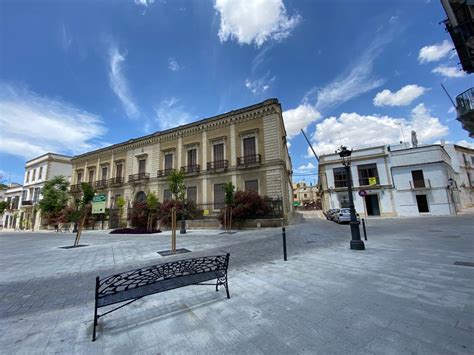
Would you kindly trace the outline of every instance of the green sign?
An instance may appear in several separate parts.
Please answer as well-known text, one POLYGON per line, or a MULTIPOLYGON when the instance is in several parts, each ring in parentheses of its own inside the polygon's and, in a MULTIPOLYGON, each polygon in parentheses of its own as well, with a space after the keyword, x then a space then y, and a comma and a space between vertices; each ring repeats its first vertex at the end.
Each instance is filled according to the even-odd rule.
POLYGON ((97 195, 93 197, 92 206, 92 214, 100 214, 105 213, 106 203, 106 195, 97 195))
POLYGON ((294 204, 292 205, 297 207, 301 205, 301 202, 299 201, 295 201, 292 203, 294 204))

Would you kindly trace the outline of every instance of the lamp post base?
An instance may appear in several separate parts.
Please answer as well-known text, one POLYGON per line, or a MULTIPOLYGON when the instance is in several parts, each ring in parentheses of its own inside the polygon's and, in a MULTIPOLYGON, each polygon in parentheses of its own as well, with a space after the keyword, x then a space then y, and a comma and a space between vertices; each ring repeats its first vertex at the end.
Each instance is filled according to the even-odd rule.
POLYGON ((363 241, 361 240, 351 240, 350 243, 350 248, 353 250, 365 250, 365 245, 363 241))

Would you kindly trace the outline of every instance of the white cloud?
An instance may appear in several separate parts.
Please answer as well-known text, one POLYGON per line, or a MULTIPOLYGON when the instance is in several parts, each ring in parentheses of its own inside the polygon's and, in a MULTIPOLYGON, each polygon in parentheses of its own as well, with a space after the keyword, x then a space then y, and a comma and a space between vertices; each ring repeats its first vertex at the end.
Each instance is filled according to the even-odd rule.
POLYGON ((192 115, 186 110, 184 106, 180 104, 178 99, 173 97, 161 101, 159 105, 155 109, 156 116, 156 120, 158 123, 161 130, 165 130, 189 123, 192 119, 192 115))
POLYGON ((63 48, 64 51, 67 51, 71 45, 72 43, 72 38, 70 34, 68 32, 64 23, 62 23, 61 26, 61 44, 63 48))
POLYGON ((416 85, 406 85, 399 90, 392 93, 390 90, 386 89, 376 94, 373 100, 374 106, 405 106, 411 104, 411 102, 422 95, 426 90, 426 88, 416 85))
POLYGON ((154 4, 155 0, 134 0, 135 4, 141 6, 145 7, 146 8, 151 5, 154 4))
POLYGON ((116 46, 111 46, 109 50, 109 78, 110 86, 121 102, 124 109, 128 117, 134 119, 138 118, 140 113, 137 107, 132 98, 129 90, 127 81, 123 74, 122 64, 125 60, 125 54, 121 54, 116 46))
POLYGON ((300 22, 300 15, 295 15, 289 18, 282 0, 216 0, 214 7, 220 15, 220 27, 218 35, 221 42, 231 39, 235 39, 240 44, 250 44, 254 43, 258 46, 271 39, 276 40, 281 40, 289 36, 292 30, 300 22))
POLYGON ((442 66, 438 66, 432 70, 432 72, 446 77, 452 78, 463 77, 465 76, 465 72, 458 69, 459 68, 454 67, 442 66))
POLYGON ((245 81, 245 84, 246 88, 250 90, 253 94, 258 95, 264 93, 269 89, 271 84, 275 81, 275 77, 268 79, 268 75, 267 75, 255 80, 248 79, 248 77, 245 81))
POLYGON ((355 113, 343 113, 338 117, 331 117, 324 120, 316 125, 316 131, 312 137, 312 141, 315 149, 318 154, 322 154, 333 153, 341 144, 349 147, 354 148, 397 143, 403 139, 401 128, 405 133, 405 138, 408 138, 410 130, 416 130, 419 143, 429 143, 448 134, 448 127, 444 126, 437 117, 432 117, 430 113, 423 104, 419 104, 412 111, 409 119, 375 115, 362 115, 355 113))
POLYGON ((420 49, 418 59, 420 63, 423 63, 437 61, 443 58, 448 55, 453 48, 453 45, 447 40, 442 41, 444 42, 439 43, 429 46, 425 46, 420 49))
POLYGON ((294 170, 294 173, 298 174, 299 173, 306 173, 315 172, 316 169, 317 171, 317 167, 315 166, 310 162, 309 161, 306 165, 302 165, 298 167, 298 168, 294 170))
POLYGON ((2 143, 0 147, 0 151, 6 153, 28 159, 38 156, 47 152, 51 152, 67 154, 76 154, 91 150, 99 147, 98 139, 105 134, 106 130, 100 117, 80 109, 68 103, 56 99, 46 98, 24 88, 20 88, 9 85, 0 84, 0 130, 2 134, 2 143))
POLYGON ((455 113, 456 112, 456 108, 453 106, 451 107, 450 108, 447 112, 450 113, 455 113))
POLYGON ((397 16, 391 16, 390 20, 389 18, 389 23, 392 24, 396 23, 397 22, 399 17, 397 16))
POLYGON ((173 71, 179 71, 181 67, 180 67, 179 63, 174 59, 176 58, 170 57, 168 60, 168 68, 173 71))
POLYGON ((473 142, 469 142, 465 140, 461 140, 457 142, 456 145, 462 146, 467 148, 474 149, 474 144, 473 142))
POLYGON ((284 111, 283 116, 285 126, 288 138, 290 139, 299 134, 301 129, 306 130, 307 126, 321 117, 320 113, 314 109, 314 107, 308 104, 304 103, 298 106, 297 108, 284 111))

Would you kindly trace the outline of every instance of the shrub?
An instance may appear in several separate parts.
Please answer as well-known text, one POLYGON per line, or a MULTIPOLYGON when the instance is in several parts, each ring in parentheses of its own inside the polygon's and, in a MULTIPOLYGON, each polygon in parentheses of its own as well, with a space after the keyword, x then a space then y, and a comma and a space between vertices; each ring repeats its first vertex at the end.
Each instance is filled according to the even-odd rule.
MULTIPOLYGON (((160 220, 160 224, 163 226, 171 226, 171 211, 173 207, 177 207, 177 218, 178 224, 181 219, 183 210, 183 205, 181 201, 169 200, 162 203, 159 209, 158 215, 160 220)), ((190 201, 186 203, 185 215, 185 219, 197 219, 202 218, 203 214, 203 210, 197 208, 196 204, 190 201)))
MULTIPOLYGON (((251 191, 238 191, 235 193, 234 204, 232 210, 232 219, 237 223, 247 219, 263 218, 268 216, 271 214, 272 210, 271 206, 268 202, 268 198, 262 198, 257 192, 251 191)), ((219 220, 221 224, 224 224, 224 215, 223 210, 219 216, 219 220)))

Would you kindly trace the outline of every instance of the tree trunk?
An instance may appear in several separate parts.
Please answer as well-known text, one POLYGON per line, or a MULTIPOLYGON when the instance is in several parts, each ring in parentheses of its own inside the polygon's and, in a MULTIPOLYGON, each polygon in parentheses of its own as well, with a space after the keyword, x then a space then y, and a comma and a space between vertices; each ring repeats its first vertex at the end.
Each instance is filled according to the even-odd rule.
POLYGON ((80 239, 82 232, 86 217, 85 211, 84 210, 84 215, 80 224, 78 232, 77 232, 74 244, 74 247, 77 247, 79 244, 80 239))

